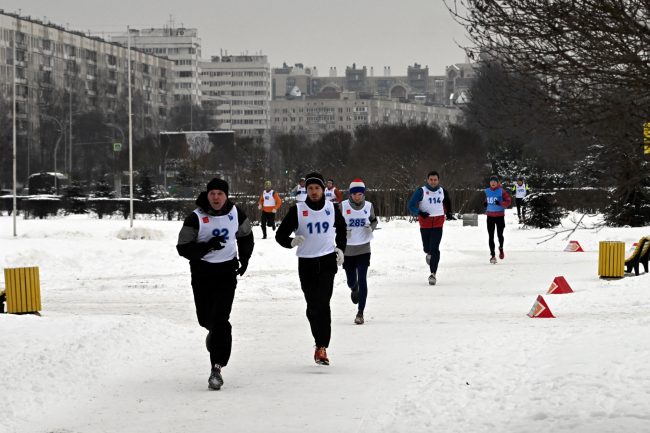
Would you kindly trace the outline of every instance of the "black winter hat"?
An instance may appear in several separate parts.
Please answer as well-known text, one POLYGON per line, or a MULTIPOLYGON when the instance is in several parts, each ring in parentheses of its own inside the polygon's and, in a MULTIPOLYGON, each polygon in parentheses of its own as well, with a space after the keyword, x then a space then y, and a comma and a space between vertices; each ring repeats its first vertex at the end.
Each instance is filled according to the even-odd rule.
POLYGON ((322 189, 325 189, 325 183, 324 178, 320 173, 316 172, 311 172, 305 176, 306 180, 305 181, 305 187, 309 186, 311 184, 315 184, 319 185, 322 189))
POLYGON ((229 188, 228 184, 225 180, 217 178, 214 178, 210 181, 209 181, 206 187, 206 191, 210 191, 214 189, 223 191, 226 195, 227 197, 228 195, 228 188, 229 188))

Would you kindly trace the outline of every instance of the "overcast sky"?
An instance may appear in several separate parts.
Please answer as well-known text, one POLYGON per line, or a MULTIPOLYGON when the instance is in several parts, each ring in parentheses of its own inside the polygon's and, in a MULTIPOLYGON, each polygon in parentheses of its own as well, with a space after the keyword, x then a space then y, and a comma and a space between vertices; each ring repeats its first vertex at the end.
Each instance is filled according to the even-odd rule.
POLYGON ((289 64, 302 63, 306 66, 318 66, 320 76, 328 74, 330 66, 336 66, 340 76, 347 65, 374 66, 375 75, 383 75, 383 66, 391 66, 392 75, 405 75, 407 66, 415 62, 429 66, 431 75, 443 75, 445 66, 465 61, 465 56, 457 44, 466 45, 465 30, 453 20, 440 0, 228 0, 17 0, 3 0, 1 8, 8 12, 15 12, 50 21, 77 30, 112 33, 124 30, 128 24, 134 28, 159 27, 170 24, 170 16, 175 25, 198 29, 202 42, 202 56, 207 59, 225 49, 230 54, 262 52, 267 55, 272 66, 280 66, 284 61, 289 64))

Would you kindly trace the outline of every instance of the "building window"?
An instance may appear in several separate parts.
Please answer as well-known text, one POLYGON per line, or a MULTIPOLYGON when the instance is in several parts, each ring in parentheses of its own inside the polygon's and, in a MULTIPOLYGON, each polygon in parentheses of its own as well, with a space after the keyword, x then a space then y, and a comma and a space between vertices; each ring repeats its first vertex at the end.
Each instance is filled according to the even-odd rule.
POLYGON ((66 56, 71 57, 76 57, 76 47, 71 45, 66 44, 64 48, 66 56))
POLYGON ((86 60, 89 61, 96 62, 97 60, 97 52, 90 50, 86 50, 86 60))

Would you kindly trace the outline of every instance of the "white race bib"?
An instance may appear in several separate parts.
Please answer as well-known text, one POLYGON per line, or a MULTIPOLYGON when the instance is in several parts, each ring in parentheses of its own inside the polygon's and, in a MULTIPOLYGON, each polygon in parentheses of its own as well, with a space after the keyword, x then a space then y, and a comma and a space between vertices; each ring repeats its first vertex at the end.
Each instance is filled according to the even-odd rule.
POLYGON ((350 236, 347 241, 347 245, 362 245, 370 242, 373 238, 372 232, 366 229, 370 227, 370 214, 372 206, 370 202, 366 201, 364 207, 360 210, 355 210, 347 200, 342 203, 342 210, 343 216, 346 222, 347 228, 350 232, 350 236))
POLYGON ((335 221, 335 213, 334 206, 331 202, 326 201, 324 207, 320 211, 315 211, 310 208, 304 203, 296 203, 298 218, 298 227, 294 234, 306 237, 304 243, 297 248, 296 256, 306 258, 320 257, 331 253, 335 251, 336 230, 334 225, 335 221))
POLYGON ((422 188, 423 192, 423 197, 419 204, 419 210, 429 213, 430 216, 440 216, 445 214, 444 211, 443 200, 444 202, 444 191, 442 188, 438 188, 438 190, 434 191, 429 190, 428 188, 423 186, 422 188))
POLYGON ((236 233, 239 227, 238 218, 238 214, 236 206, 234 206, 228 214, 221 216, 212 216, 204 212, 198 208, 193 211, 199 217, 199 231, 197 239, 198 242, 207 242, 214 237, 219 236, 223 236, 227 244, 221 250, 213 250, 204 255, 202 260, 212 263, 220 263, 232 260, 237 256, 236 241, 236 233))

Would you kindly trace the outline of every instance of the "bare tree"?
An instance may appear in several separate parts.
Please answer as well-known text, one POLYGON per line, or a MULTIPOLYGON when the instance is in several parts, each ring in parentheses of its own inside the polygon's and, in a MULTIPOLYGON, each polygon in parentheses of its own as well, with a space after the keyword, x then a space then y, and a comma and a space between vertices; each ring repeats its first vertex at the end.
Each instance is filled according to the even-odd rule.
POLYGON ((466 27, 471 43, 466 49, 469 57, 481 61, 497 62, 509 73, 524 77, 538 84, 548 106, 556 115, 549 117, 557 128, 580 128, 580 133, 602 147, 599 157, 602 163, 614 168, 609 174, 616 187, 611 201, 617 203, 610 215, 626 215, 625 222, 637 225, 650 221, 650 213, 644 210, 648 208, 647 195, 639 193, 645 186, 649 171, 642 154, 642 123, 650 118, 650 5, 647 0, 445 0, 449 9, 458 21, 466 27))
POLYGON ((601 90, 613 87, 645 91, 650 81, 650 27, 648 23, 650 4, 644 0, 445 0, 448 7, 457 20, 467 28, 470 39, 475 45, 466 48, 470 57, 476 59, 486 55, 498 59, 507 69, 538 76, 552 96, 573 100, 586 101, 599 96, 601 90))

